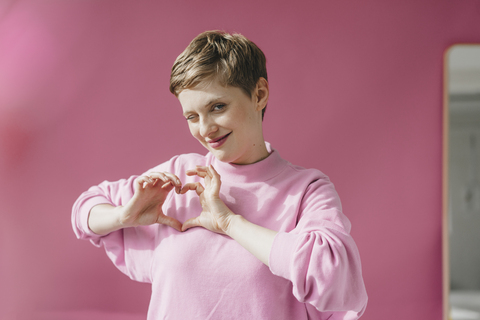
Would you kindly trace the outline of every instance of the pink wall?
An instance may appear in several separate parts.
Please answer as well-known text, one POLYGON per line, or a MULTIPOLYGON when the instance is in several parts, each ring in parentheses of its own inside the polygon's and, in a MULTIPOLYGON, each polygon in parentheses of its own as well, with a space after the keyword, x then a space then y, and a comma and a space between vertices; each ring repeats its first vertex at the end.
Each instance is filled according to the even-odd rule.
POLYGON ((283 156, 295 164, 319 168, 330 176, 342 197, 345 212, 353 222, 353 233, 361 252, 365 279, 370 299, 365 320, 441 319, 441 226, 442 58, 445 49, 455 42, 480 42, 480 0, 404 1, 257 1, 156 1, 3 1, 0 7, 0 319, 43 319, 41 314, 79 310, 83 312, 118 312, 146 314, 150 286, 132 282, 116 270, 101 250, 75 238, 70 225, 70 209, 77 196, 91 185, 140 173, 178 153, 204 151, 189 134, 176 100, 168 91, 169 70, 175 58, 195 35, 207 29, 221 29, 243 33, 257 43, 267 54, 271 96, 265 122, 265 136, 283 156))

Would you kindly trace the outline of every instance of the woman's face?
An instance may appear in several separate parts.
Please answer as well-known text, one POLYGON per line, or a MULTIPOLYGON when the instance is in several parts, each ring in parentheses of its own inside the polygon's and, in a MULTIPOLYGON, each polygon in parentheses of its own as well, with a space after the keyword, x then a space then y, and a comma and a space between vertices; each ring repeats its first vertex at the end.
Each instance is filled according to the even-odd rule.
POLYGON ((221 85, 218 81, 210 82, 206 85, 200 85, 191 89, 185 89, 177 96, 183 108, 183 114, 188 123, 191 134, 220 161, 238 164, 250 164, 266 158, 268 154, 263 137, 262 126, 262 110, 266 105, 268 98, 268 83, 262 77, 251 98, 241 88, 221 85))

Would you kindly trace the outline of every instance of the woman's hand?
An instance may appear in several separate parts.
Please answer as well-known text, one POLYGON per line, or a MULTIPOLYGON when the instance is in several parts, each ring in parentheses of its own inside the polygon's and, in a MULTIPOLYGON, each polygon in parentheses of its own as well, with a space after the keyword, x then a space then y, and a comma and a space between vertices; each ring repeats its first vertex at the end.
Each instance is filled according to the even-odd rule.
POLYGON ((200 202, 203 210, 199 216, 185 221, 182 227, 182 232, 190 228, 199 226, 220 234, 227 234, 231 220, 235 215, 225 204, 220 198, 219 195, 221 184, 220 176, 211 165, 209 167, 197 166, 196 169, 186 171, 187 175, 192 176, 196 175, 204 179, 205 186, 204 188, 200 182, 186 184, 180 191, 181 195, 190 190, 195 190, 200 199, 200 202))
POLYGON ((167 225, 179 231, 182 231, 182 224, 177 220, 164 214, 162 210, 162 206, 169 192, 175 188, 176 192, 180 193, 182 184, 178 177, 170 173, 151 172, 148 176, 142 176, 136 179, 134 187, 135 191, 134 195, 130 201, 123 207, 119 207, 120 212, 119 221, 123 227, 134 227, 144 225, 149 225, 157 223, 167 225))
POLYGON ((191 176, 195 175, 204 178, 205 188, 199 182, 186 184, 179 192, 183 194, 190 190, 196 190, 198 196, 203 210, 198 217, 187 220, 182 227, 182 232, 193 227, 200 226, 217 233, 226 234, 236 241, 255 256, 261 261, 268 266, 268 262, 273 242, 277 232, 252 223, 248 221, 240 215, 234 214, 219 197, 221 182, 220 176, 212 166, 206 167, 197 166, 195 170, 187 170, 186 174, 191 176))

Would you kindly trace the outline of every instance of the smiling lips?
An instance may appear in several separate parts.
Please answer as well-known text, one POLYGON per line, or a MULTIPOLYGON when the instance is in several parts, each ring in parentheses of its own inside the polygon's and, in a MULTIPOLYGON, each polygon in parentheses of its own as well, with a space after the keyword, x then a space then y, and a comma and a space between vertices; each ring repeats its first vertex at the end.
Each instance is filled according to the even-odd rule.
POLYGON ((227 138, 231 133, 231 132, 221 137, 208 141, 207 141, 212 148, 218 148, 224 144, 226 142, 227 138))

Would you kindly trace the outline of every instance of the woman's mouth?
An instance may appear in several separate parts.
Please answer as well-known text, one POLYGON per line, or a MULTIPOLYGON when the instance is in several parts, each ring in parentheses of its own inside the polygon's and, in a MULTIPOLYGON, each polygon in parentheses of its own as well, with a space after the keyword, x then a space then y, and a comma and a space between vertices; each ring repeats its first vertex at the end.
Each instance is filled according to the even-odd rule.
POLYGON ((231 133, 231 132, 227 134, 218 138, 208 141, 209 145, 213 148, 218 148, 223 145, 226 141, 228 137, 231 133))

